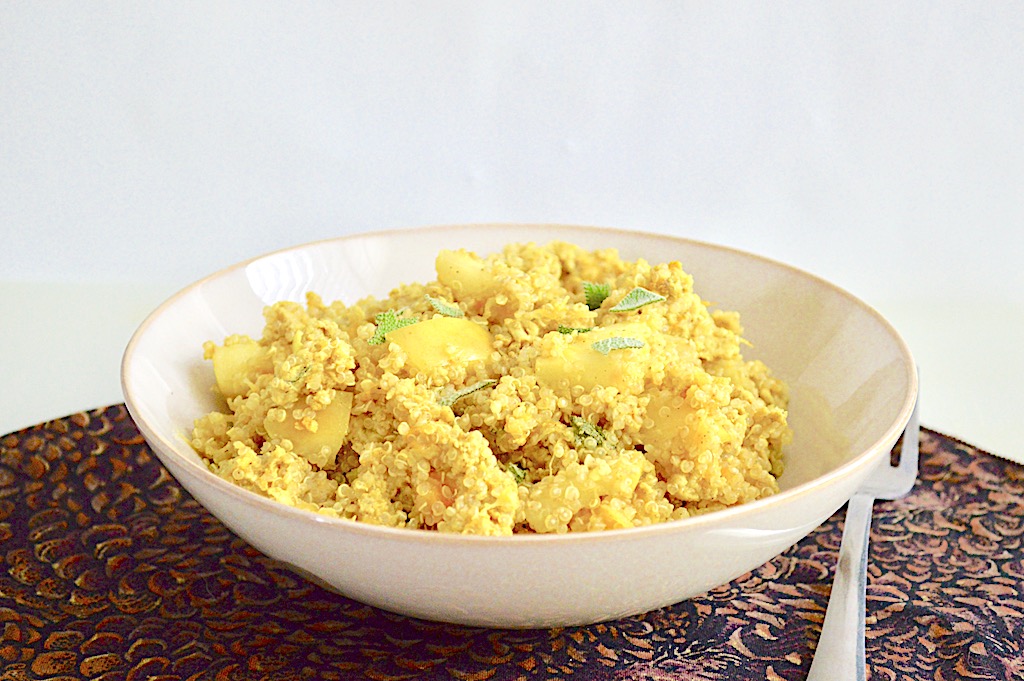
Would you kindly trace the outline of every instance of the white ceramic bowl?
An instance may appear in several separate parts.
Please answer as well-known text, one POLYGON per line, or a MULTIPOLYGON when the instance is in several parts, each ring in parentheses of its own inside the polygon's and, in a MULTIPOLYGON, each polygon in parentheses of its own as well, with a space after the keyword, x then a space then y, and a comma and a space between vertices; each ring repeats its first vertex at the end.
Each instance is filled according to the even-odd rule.
POLYGON ((522 628, 585 624, 640 613, 690 598, 742 575, 789 548, 841 507, 894 446, 911 416, 917 394, 916 370, 909 349, 890 325, 868 306, 835 286, 792 267, 732 249, 666 236, 576 226, 503 224, 447 226, 356 235, 294 247, 238 264, 189 286, 159 307, 138 329, 123 355, 122 383, 128 409, 154 452, 186 490, 238 535, 268 555, 347 596, 381 608, 423 618, 475 625, 522 628), (211 366, 201 358, 201 343, 235 333, 262 334, 262 306, 284 299, 302 301, 307 290, 351 303, 369 294, 384 296, 398 283, 434 279, 433 262, 438 249, 464 247, 485 255, 510 242, 546 243, 557 238, 588 247, 617 247, 624 259, 678 260, 695 279, 697 292, 723 309, 739 310, 751 348, 745 356, 761 359, 791 386, 790 422, 795 434, 777 496, 703 516, 641 528, 556 536, 534 535, 494 538, 388 528, 329 518, 292 508, 236 487, 212 474, 185 441, 195 418, 216 408, 211 366))

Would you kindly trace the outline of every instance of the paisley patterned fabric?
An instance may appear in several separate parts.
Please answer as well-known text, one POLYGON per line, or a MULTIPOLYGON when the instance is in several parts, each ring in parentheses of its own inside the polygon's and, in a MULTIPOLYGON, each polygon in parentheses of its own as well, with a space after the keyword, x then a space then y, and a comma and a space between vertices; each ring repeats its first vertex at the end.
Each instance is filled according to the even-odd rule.
MULTIPOLYGON (((155 459, 121 405, 70 416, 0 438, 0 681, 28 679, 512 679, 804 679, 825 611, 842 528, 842 511, 786 553, 742 577, 699 598, 644 615, 589 627, 522 631, 475 629, 415 620, 371 608, 316 587, 239 540, 184 492, 155 459)), ((879 680, 1024 679, 1024 469, 932 431, 922 432, 921 474, 910 497, 875 505, 868 580, 867 649, 869 679, 879 680)))

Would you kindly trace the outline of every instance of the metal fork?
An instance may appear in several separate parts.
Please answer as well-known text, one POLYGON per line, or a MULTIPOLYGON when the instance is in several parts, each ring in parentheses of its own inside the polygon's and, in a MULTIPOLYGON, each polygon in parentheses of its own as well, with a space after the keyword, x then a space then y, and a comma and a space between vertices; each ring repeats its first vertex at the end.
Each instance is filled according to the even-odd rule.
POLYGON ((848 502, 836 571, 821 633, 808 676, 808 681, 832 681, 837 679, 866 680, 865 642, 866 580, 868 549, 873 503, 875 499, 890 500, 905 496, 913 487, 918 471, 919 422, 917 403, 902 437, 898 466, 884 463, 866 480, 848 502))

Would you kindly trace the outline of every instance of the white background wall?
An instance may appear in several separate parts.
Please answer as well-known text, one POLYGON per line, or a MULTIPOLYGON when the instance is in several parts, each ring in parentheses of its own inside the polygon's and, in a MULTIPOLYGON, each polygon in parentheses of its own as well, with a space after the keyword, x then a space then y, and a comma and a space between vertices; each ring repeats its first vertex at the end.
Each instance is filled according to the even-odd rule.
POLYGON ((1024 4, 1013 2, 703 2, 310 2, 0 3, 0 330, 0 433, 81 409, 121 401, 116 366, 129 334, 155 304, 192 280, 238 260, 294 243, 377 228, 466 221, 559 221, 663 231, 736 246, 797 265, 834 281, 881 310, 911 343, 923 371, 923 423, 1003 454, 1024 453, 1017 432, 1024 315, 1024 4))

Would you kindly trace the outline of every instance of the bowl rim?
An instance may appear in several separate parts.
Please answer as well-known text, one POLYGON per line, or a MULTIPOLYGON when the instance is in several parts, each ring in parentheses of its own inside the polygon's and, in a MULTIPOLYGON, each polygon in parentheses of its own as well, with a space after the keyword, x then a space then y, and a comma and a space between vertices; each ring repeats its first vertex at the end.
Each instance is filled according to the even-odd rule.
POLYGON ((128 412, 158 459, 166 466, 165 456, 172 456, 180 465, 175 468, 199 485, 210 485, 233 501, 282 518, 318 523, 325 527, 374 539, 436 544, 477 546, 557 543, 586 544, 621 541, 696 530, 707 525, 756 516, 774 507, 811 494, 817 489, 853 473, 866 473, 889 444, 897 442, 909 422, 918 399, 919 379, 917 368, 908 345, 892 324, 871 305, 839 286, 813 273, 775 259, 731 246, 670 234, 635 229, 562 223, 507 221, 440 224, 363 231, 305 242, 269 251, 226 266, 187 285, 171 295, 150 312, 132 335, 122 356, 120 378, 128 412), (132 364, 143 338, 164 312, 209 282, 245 268, 254 262, 341 241, 357 239, 398 237, 410 233, 473 229, 501 230, 514 228, 563 230, 568 229, 672 241, 753 259, 822 285, 868 313, 893 339, 905 360, 908 389, 896 418, 875 442, 838 467, 794 487, 763 498, 700 515, 637 527, 585 532, 554 534, 518 534, 498 536, 447 533, 421 529, 383 526, 350 519, 333 517, 288 505, 231 483, 209 470, 183 436, 169 438, 153 429, 140 413, 141 400, 134 392, 131 379, 132 364), (195 458, 184 455, 185 447, 195 458))

